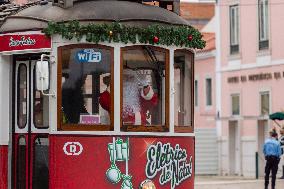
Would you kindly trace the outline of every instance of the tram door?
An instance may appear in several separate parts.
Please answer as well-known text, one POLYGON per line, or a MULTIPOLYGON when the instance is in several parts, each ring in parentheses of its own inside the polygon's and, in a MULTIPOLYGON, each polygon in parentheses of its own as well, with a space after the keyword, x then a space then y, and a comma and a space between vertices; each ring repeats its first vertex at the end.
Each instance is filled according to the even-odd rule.
POLYGON ((37 57, 32 57, 27 57, 15 58, 14 79, 14 112, 13 142, 13 177, 12 188, 19 189, 48 189, 49 168, 48 163, 48 152, 49 142, 48 138, 49 120, 49 99, 47 96, 43 96, 40 91, 37 91, 35 85, 35 61, 41 58, 37 57))

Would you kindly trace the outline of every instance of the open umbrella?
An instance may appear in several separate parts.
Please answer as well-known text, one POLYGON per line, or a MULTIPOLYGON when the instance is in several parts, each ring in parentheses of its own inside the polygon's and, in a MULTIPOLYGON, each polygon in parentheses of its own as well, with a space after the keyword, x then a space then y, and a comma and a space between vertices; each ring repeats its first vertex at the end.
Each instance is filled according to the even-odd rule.
POLYGON ((273 120, 280 128, 282 126, 275 120, 284 120, 284 112, 276 112, 274 113, 269 115, 269 119, 273 120))

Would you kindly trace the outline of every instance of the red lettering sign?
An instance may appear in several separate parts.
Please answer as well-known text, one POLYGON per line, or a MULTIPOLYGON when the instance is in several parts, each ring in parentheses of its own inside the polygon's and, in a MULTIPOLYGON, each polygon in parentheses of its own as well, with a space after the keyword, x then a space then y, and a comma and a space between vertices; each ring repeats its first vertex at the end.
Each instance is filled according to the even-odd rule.
POLYGON ((0 36, 0 52, 23 51, 21 50, 45 49, 47 49, 51 48, 51 39, 47 37, 43 34, 32 34, 28 35, 22 34, 24 35, 18 34, 17 35, 11 34, 13 35, 9 34, 8 35, 4 35, 0 36))

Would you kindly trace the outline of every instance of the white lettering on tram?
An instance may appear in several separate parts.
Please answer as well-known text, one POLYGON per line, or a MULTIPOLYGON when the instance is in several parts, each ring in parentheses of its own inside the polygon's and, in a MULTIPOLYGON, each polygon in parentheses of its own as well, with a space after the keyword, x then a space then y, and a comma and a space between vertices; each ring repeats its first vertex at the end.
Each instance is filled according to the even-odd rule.
POLYGON ((157 144, 149 146, 147 152, 147 164, 145 169, 146 175, 148 179, 153 179, 160 172, 159 182, 162 186, 169 182, 171 183, 171 189, 173 189, 184 181, 192 176, 192 156, 188 157, 187 153, 185 149, 180 148, 179 144, 176 144, 173 148, 170 143, 163 144, 159 141, 157 144))
POLYGON ((36 44, 36 40, 34 39, 29 38, 31 37, 25 38, 25 36, 21 36, 21 38, 19 39, 15 39, 12 37, 10 38, 9 47, 25 46, 28 45, 34 45, 36 44))
POLYGON ((81 154, 83 150, 83 146, 78 142, 66 142, 64 145, 63 150, 66 155, 71 156, 77 156, 81 154))

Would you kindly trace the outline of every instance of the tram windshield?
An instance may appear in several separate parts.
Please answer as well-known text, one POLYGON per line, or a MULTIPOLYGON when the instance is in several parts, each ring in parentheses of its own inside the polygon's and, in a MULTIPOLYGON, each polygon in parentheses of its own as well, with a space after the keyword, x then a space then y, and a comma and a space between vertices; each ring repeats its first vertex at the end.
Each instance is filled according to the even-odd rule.
POLYGON ((193 112, 192 107, 193 97, 191 93, 193 89, 192 81, 194 80, 193 77, 193 54, 187 51, 181 50, 177 50, 175 51, 174 62, 174 84, 175 88, 174 101, 175 107, 174 105, 175 117, 175 126, 192 126, 193 116, 193 112))

